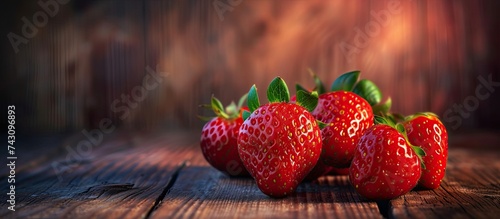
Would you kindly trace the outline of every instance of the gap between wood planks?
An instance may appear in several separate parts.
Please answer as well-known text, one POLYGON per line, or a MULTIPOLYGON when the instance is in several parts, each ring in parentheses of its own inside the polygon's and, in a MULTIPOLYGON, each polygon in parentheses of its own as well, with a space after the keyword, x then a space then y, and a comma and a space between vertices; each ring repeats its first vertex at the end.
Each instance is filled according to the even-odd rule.
POLYGON ((385 218, 395 218, 393 214, 392 213, 391 208, 392 208, 390 200, 385 200, 387 201, 377 201, 377 206, 379 210, 379 213, 385 218))
MULTIPOLYGON (((149 210, 145 216, 144 219, 150 219, 153 214, 163 203, 163 201, 177 181, 179 175, 184 168, 190 164, 187 160, 184 160, 175 170, 174 172, 167 181, 167 184, 164 188, 161 193, 156 199, 153 205, 149 210)), ((380 214, 385 218, 395 218, 394 214, 392 212, 392 208, 390 200, 385 200, 387 201, 377 201, 377 206, 380 214)))
POLYGON ((183 161, 175 170, 174 172, 168 181, 167 185, 165 187, 160 195, 158 196, 153 205, 150 209, 145 216, 145 219, 147 219, 151 217, 152 213, 158 209, 158 208, 162 203, 165 197, 169 192, 170 190, 174 185, 178 178, 179 174, 186 165, 188 165, 188 163, 187 161, 183 161))

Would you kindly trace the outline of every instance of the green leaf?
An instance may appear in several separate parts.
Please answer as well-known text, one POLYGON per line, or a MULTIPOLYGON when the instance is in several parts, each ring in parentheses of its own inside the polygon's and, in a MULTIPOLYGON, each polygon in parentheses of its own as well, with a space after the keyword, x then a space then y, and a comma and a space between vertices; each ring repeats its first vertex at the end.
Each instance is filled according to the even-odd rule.
POLYGON ((319 120, 316 120, 317 123, 320 129, 322 129, 326 127, 327 126, 329 125, 319 120))
POLYGON ((401 122, 405 121, 405 118, 402 114, 398 113, 388 113, 388 114, 393 120, 393 121, 397 122, 401 122))
POLYGON ((223 107, 224 108, 222 104, 216 97, 212 95, 211 99, 211 103, 212 109, 216 108, 218 110, 223 111, 223 107))
POLYGON ((259 97, 258 96, 257 89, 255 85, 256 84, 254 84, 249 91, 248 94, 247 104, 250 111, 251 112, 255 111, 260 105, 259 97))
POLYGON ((218 99, 213 96, 212 95, 211 101, 211 105, 214 112, 217 116, 225 118, 229 118, 229 116, 225 113, 224 108, 222 104, 218 99))
POLYGON ((392 121, 391 122, 395 124, 398 123, 398 122, 393 115, 394 114, 388 113, 386 114, 380 115, 383 116, 387 119, 392 121))
POLYGON ((323 83, 319 77, 311 70, 313 69, 308 69, 309 72, 313 78, 314 79, 315 87, 313 90, 318 92, 318 94, 322 94, 326 93, 326 90, 323 83))
POLYGON ((416 146, 411 146, 413 150, 414 150, 417 155, 422 156, 426 156, 426 154, 424 150, 420 147, 416 146))
POLYGON ((406 135, 406 131, 404 127, 405 126, 400 123, 397 123, 396 128, 398 131, 404 135, 406 135))
POLYGON ((307 89, 306 89, 302 86, 299 84, 297 84, 295 85, 296 91, 297 92, 301 90, 307 92, 308 92, 307 89))
POLYGON ((239 99, 238 104, 238 109, 241 109, 243 105, 247 99, 248 95, 248 94, 249 93, 245 94, 239 99))
POLYGON ((297 104, 305 108, 310 112, 314 110, 316 107, 318 103, 318 94, 315 90, 311 93, 300 90, 300 91, 297 92, 297 104))
POLYGON ((372 107, 372 108, 374 115, 387 115, 392 105, 392 101, 391 98, 388 98, 384 103, 380 103, 372 107))
POLYGON ((420 160, 421 164, 421 168, 423 169, 427 169, 426 168, 424 161, 422 157, 427 155, 426 154, 425 151, 420 147, 411 145, 412 150, 413 149, 417 156, 420 160))
POLYGON ((244 122, 251 114, 252 113, 246 110, 245 109, 242 113, 242 118, 244 122))
POLYGON ((394 128, 397 128, 394 126, 396 126, 392 121, 392 120, 385 117, 379 115, 375 115, 374 118, 374 123, 377 124, 383 124, 388 125, 394 128))
POLYGON ((276 102, 287 102, 287 104, 290 100, 290 96, 288 88, 284 80, 280 77, 276 77, 270 84, 267 91, 267 95, 268 99, 271 103, 276 102))
POLYGON ((380 103, 382 96, 380 89, 371 81, 366 79, 363 79, 357 83, 353 90, 353 92, 364 98, 364 99, 368 101, 371 106, 373 106, 379 103, 380 103))
POLYGON ((331 87, 331 91, 350 91, 353 89, 354 85, 357 81, 359 77, 360 71, 352 71, 343 74, 336 79, 333 83, 331 87))
POLYGON ((377 115, 375 115, 374 118, 374 123, 377 124, 386 124, 388 123, 385 117, 377 115))

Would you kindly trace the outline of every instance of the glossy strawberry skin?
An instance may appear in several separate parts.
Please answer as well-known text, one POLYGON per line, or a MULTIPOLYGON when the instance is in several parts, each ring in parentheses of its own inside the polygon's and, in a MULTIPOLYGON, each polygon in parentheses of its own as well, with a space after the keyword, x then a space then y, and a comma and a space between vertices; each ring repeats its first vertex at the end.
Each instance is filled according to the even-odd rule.
POLYGON ((241 127, 238 139, 238 148, 239 154, 245 166, 257 183, 260 190, 267 195, 273 197, 283 197, 293 192, 298 185, 313 168, 316 164, 319 158, 321 151, 321 143, 320 130, 311 114, 304 108, 295 104, 285 103, 271 103, 263 105, 257 109, 246 119, 241 127))
POLYGON ((249 176, 248 172, 245 168, 238 154, 237 139, 239 134, 239 130, 243 122, 242 118, 240 117, 230 120, 219 117, 215 117, 204 125, 201 135, 201 140, 200 144, 202 153, 209 164, 215 168, 231 176, 249 176))
POLYGON ((355 148, 358 141, 364 131, 373 125, 374 117, 371 106, 366 100, 354 93, 347 91, 336 91, 320 95, 318 105, 312 113, 315 118, 329 125, 322 129, 323 151, 320 159, 326 164, 338 168, 345 168, 349 166, 354 155, 355 148))
POLYGON ((387 125, 378 124, 373 126, 366 131, 359 141, 352 163, 350 167, 349 178, 356 191, 364 197, 373 200, 389 200, 400 196, 408 192, 416 186, 421 174, 421 166, 420 159, 405 139, 404 136, 395 129, 387 125))
POLYGON ((422 156, 425 167, 422 171, 422 175, 419 182, 419 186, 429 189, 434 189, 439 187, 443 178, 444 178, 448 154, 448 135, 445 127, 437 117, 420 115, 404 122, 404 124, 410 144, 421 147, 426 153, 426 156, 422 156))

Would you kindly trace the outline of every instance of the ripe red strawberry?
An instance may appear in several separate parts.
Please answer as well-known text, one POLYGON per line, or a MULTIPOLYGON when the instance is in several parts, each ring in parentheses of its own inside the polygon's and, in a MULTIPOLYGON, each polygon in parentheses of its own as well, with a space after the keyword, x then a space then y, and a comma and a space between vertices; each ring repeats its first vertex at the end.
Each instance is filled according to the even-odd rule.
POLYGON ((200 147, 201 145, 202 152, 207 162, 217 169, 231 176, 248 176, 249 174, 245 168, 238 154, 237 142, 237 138, 239 135, 239 130, 243 122, 241 105, 246 100, 246 95, 241 98, 238 106, 232 103, 224 110, 219 100, 212 96, 211 106, 210 106, 217 116, 206 123, 202 129, 200 147))
POLYGON ((419 182, 419 186, 429 189, 434 189, 439 187, 442 180, 444 178, 448 154, 448 137, 446 128, 437 117, 437 116, 431 113, 419 113, 407 118, 403 123, 407 133, 409 142, 414 145, 422 148, 426 152, 426 156, 422 157, 426 168, 422 170, 422 175, 419 182))
POLYGON ((260 106, 255 85, 250 90, 248 97, 248 105, 251 113, 245 113, 244 117, 248 116, 241 127, 238 139, 238 151, 244 165, 256 182, 260 190, 267 195, 273 197, 282 197, 294 192, 298 185, 315 166, 321 153, 321 143, 320 130, 315 120, 308 110, 313 110, 317 103, 317 95, 312 94, 301 91, 297 93, 297 104, 289 103, 289 94, 288 89, 284 81, 278 77, 271 82, 267 91, 267 95, 270 103, 260 106))
MULTIPOLYGON (((315 74, 311 72, 315 85, 314 89, 320 93, 318 105, 312 113, 315 118, 328 125, 322 130, 323 146, 322 154, 320 159, 326 164, 338 168, 348 168, 352 159, 354 150, 360 137, 366 129, 373 125, 374 114, 382 114, 387 112, 391 105, 390 97, 386 102, 381 103, 382 94, 376 85, 372 82, 365 79, 358 81, 360 71, 352 71, 339 76, 333 83, 331 87, 331 92, 325 93, 326 89, 321 81, 315 74)), ((304 90, 303 86, 297 85, 297 90, 304 90)))
POLYGON ((400 127, 397 129, 386 124, 377 124, 368 129, 363 135, 358 143, 352 163, 350 167, 349 178, 351 183, 359 194, 369 199, 376 200, 389 200, 400 196, 408 192, 416 186, 421 174, 421 158, 419 157, 423 152, 420 148, 415 147, 408 143, 405 135, 399 131, 404 132, 404 128, 400 127))
POLYGON ((338 168, 344 168, 349 166, 354 155, 354 151, 357 143, 364 131, 373 125, 374 116, 370 104, 363 98, 351 92, 345 91, 335 91, 320 95, 318 105, 312 113, 315 118, 329 125, 321 130, 323 143, 323 149, 321 158, 324 163, 338 168))

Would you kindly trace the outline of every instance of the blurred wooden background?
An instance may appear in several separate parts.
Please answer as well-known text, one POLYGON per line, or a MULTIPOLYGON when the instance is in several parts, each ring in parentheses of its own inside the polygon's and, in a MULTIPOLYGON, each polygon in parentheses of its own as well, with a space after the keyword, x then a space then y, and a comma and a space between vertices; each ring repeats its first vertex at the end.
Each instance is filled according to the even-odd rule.
POLYGON ((483 101, 476 98, 476 88, 481 85, 479 76, 499 83, 500 32, 499 1, 419 1, 415 0, 385 1, 308 1, 218 0, 196 1, 96 1, 74 0, 58 5, 58 9, 27 43, 19 44, 17 54, 7 36, 11 32, 22 36, 23 16, 31 22, 35 13, 44 10, 36 1, 10 1, 2 1, 2 30, 1 91, 2 104, 16 104, 18 128, 32 132, 65 132, 97 127, 99 122, 109 118, 117 126, 133 129, 149 130, 158 128, 177 129, 201 129, 202 123, 195 115, 208 113, 197 106, 208 101, 213 93, 225 104, 237 99, 255 83, 260 89, 261 98, 265 97, 265 89, 272 78, 279 75, 285 79, 294 93, 294 83, 313 86, 306 69, 310 68, 329 84, 341 73, 356 69, 362 70, 362 77, 370 79, 379 84, 385 96, 392 96, 393 110, 406 114, 422 111, 434 111, 441 117, 451 132, 479 129, 498 129, 500 121, 500 86, 481 90, 481 94, 490 93, 483 101), (148 73, 147 66, 163 76, 159 85, 127 104, 122 96, 139 90, 148 73), (462 115, 454 110, 454 104, 464 105, 464 101, 470 108, 462 115), (349 53, 341 48, 347 44, 352 46, 349 53), (367 36, 360 38, 359 31, 367 36))

